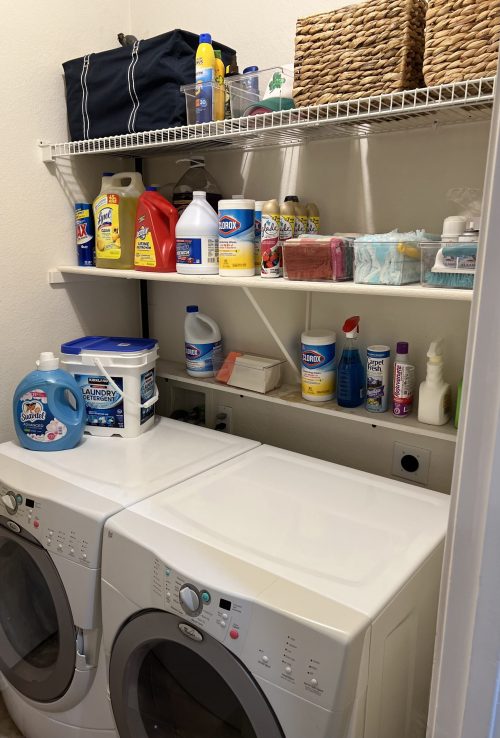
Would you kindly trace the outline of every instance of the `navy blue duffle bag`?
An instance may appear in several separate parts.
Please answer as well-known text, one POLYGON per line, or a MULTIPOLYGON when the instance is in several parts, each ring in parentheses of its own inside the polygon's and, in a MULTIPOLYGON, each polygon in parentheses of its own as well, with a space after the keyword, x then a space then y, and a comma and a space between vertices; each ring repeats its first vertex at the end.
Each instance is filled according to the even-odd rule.
MULTIPOLYGON (((177 29, 150 39, 137 41, 132 45, 89 55, 63 63, 66 86, 66 97, 69 129, 71 140, 77 140, 153 130, 186 124, 186 108, 184 94, 180 92, 180 85, 195 83, 195 55, 199 40, 198 35, 177 29)), ((213 46, 222 52, 222 58, 225 66, 230 63, 235 51, 214 41, 213 46)))

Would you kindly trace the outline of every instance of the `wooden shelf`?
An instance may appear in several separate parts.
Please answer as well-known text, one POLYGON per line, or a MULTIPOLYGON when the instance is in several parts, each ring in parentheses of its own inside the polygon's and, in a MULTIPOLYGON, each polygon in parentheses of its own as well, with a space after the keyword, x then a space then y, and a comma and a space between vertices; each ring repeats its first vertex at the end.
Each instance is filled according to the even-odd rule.
POLYGON ((49 283, 54 284, 68 283, 82 279, 109 278, 131 280, 145 280, 149 281, 224 287, 243 287, 250 288, 340 294, 367 295, 381 297, 390 297, 447 300, 472 302, 472 290, 467 290, 424 287, 418 284, 400 286, 359 284, 352 282, 317 282, 295 281, 284 279, 263 279, 258 276, 252 277, 222 277, 218 275, 184 275, 173 273, 140 272, 133 270, 121 270, 71 266, 60 266, 49 270, 49 283))
POLYGON ((298 387, 290 385, 285 385, 267 394, 261 394, 219 383, 212 379, 193 378, 187 373, 182 363, 160 360, 157 365, 157 376, 167 379, 180 382, 200 388, 223 392, 283 406, 299 408, 306 411, 329 415, 344 420, 354 421, 398 431, 455 443, 457 431, 451 423, 444 426, 432 426, 424 424, 418 422, 416 414, 403 419, 396 418, 389 412, 381 414, 370 413, 363 408, 349 409, 339 407, 336 402, 312 403, 303 399, 298 387))

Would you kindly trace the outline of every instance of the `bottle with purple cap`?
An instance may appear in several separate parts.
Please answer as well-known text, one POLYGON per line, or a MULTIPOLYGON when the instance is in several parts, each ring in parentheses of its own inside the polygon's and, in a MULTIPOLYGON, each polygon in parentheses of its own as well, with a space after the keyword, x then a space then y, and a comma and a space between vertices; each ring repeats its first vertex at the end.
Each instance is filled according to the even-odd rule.
POLYGON ((398 417, 406 417, 412 412, 415 381, 415 367, 409 361, 409 347, 407 342, 397 342, 396 355, 394 365, 392 406, 393 414, 398 417))

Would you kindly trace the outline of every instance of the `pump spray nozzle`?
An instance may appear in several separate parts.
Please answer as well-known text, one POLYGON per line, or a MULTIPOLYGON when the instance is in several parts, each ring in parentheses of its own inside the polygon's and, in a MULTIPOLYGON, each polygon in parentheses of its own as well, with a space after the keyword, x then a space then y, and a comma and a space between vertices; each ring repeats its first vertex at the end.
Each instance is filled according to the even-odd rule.
POLYGON ((438 338, 431 342, 427 354, 428 362, 431 364, 441 364, 443 357, 443 338, 438 338))
POLYGON ((342 330, 345 334, 347 338, 355 338, 359 332, 359 328, 360 316, 352 316, 346 320, 343 326, 342 330))

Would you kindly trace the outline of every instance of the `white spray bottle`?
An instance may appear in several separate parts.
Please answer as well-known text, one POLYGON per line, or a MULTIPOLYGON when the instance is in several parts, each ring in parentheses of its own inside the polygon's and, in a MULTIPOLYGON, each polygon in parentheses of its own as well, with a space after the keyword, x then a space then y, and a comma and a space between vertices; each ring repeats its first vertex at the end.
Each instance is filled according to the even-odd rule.
POLYGON ((443 368, 442 339, 436 339, 430 345, 427 355, 427 372, 426 379, 420 384, 418 414, 418 422, 434 425, 444 425, 450 420, 451 412, 451 392, 450 385, 443 380, 443 368))

